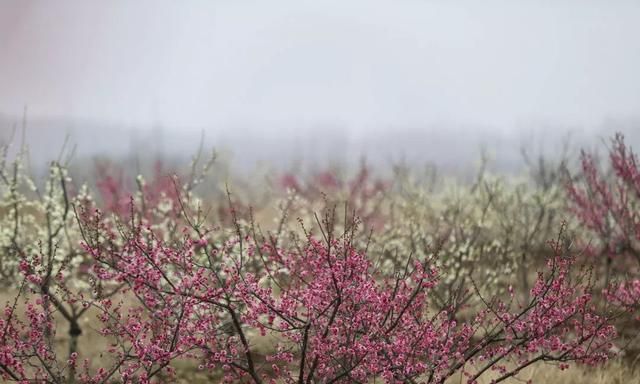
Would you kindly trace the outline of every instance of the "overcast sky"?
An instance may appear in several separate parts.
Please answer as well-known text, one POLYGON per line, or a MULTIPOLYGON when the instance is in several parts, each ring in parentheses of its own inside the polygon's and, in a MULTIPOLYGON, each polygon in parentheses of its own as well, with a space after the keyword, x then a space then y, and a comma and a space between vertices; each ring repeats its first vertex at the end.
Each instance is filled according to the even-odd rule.
POLYGON ((353 0, 231 1, 54 1, 0 0, 0 113, 19 116, 25 103, 32 117, 62 117, 136 126, 159 124, 166 126, 217 129, 238 125, 256 127, 333 125, 359 132, 366 128, 444 124, 479 126, 500 132, 541 122, 563 125, 596 126, 606 119, 636 119, 640 114, 640 0, 512 1, 353 0))

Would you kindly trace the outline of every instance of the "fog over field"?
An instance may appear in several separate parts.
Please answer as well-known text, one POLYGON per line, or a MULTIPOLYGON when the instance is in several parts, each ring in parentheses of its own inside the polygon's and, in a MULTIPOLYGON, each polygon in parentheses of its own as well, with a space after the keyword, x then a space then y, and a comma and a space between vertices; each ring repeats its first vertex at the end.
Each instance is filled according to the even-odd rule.
POLYGON ((557 154, 558 140, 570 132, 576 144, 598 140, 617 130, 626 132, 630 143, 637 143, 640 126, 640 38, 640 2, 634 1, 394 1, 221 1, 67 1, 57 2, 6 0, 0 2, 0 131, 4 140, 20 122, 27 106, 27 136, 35 161, 43 161, 56 155, 67 133, 78 146, 78 157, 100 154, 163 153, 186 155, 193 153, 203 132, 208 144, 231 150, 236 164, 248 168, 263 160, 284 165, 298 158, 304 161, 357 161, 362 155, 375 162, 400 161, 466 164, 477 159, 483 145, 508 169, 518 158, 521 145, 557 154))

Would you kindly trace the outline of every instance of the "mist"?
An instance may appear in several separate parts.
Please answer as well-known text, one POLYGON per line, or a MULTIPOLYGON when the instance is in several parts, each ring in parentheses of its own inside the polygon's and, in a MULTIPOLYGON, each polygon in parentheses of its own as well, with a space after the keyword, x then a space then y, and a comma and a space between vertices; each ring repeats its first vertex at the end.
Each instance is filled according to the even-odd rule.
POLYGON ((285 164, 295 159, 356 161, 363 156, 380 162, 403 159, 414 162, 467 163, 478 156, 480 146, 489 147, 505 164, 516 160, 521 146, 550 150, 544 143, 553 142, 571 132, 574 137, 600 138, 617 129, 637 141, 640 117, 640 38, 640 3, 636 1, 362 1, 188 1, 64 1, 58 2, 5 0, 0 3, 0 131, 6 140, 14 126, 21 126, 26 105, 27 137, 40 161, 55 156, 68 133, 83 157, 98 153, 123 154, 139 151, 139 142, 145 142, 145 152, 191 155, 203 133, 207 144, 230 149, 235 161, 251 166, 261 161, 285 164))

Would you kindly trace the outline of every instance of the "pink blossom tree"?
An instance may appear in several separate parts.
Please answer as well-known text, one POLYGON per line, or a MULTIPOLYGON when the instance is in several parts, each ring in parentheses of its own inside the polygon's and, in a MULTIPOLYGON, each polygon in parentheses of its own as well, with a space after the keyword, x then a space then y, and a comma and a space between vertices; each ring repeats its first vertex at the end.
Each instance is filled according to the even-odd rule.
MULTIPOLYGON (((199 360, 201 369, 222 371, 226 382, 275 382, 281 380, 300 383, 361 382, 377 377, 387 382, 441 382, 455 374, 464 374, 471 383, 491 371, 498 371, 496 383, 517 375, 524 368, 538 362, 557 362, 563 369, 571 361, 595 365, 607 360, 615 331, 610 321, 617 315, 605 308, 597 309, 591 295, 593 284, 589 269, 575 269, 575 256, 563 247, 562 237, 551 243, 555 256, 549 260, 546 273, 539 273, 528 302, 520 304, 515 297, 481 297, 484 307, 479 309, 453 305, 443 308, 431 308, 429 293, 438 283, 439 272, 434 262, 438 254, 437 245, 430 256, 421 260, 410 258, 403 271, 392 276, 375 270, 365 254, 353 247, 351 233, 335 234, 328 214, 320 223, 321 240, 310 236, 293 247, 284 249, 256 241, 236 227, 235 234, 225 241, 210 241, 211 231, 198 227, 185 228, 182 242, 165 242, 159 234, 143 224, 137 224, 119 234, 100 220, 89 221, 84 230, 87 251, 96 259, 95 274, 101 280, 127 284, 128 289, 139 301, 140 318, 161 319, 162 347, 152 343, 140 352, 162 362, 184 357, 199 360), (254 339, 268 336, 274 345, 271 351, 258 354, 254 349, 254 339), (256 272, 246 268, 249 259, 259 259, 264 267, 256 272)), ((138 330, 140 319, 131 324, 115 323, 109 327, 118 335, 128 334, 131 326, 138 330)))
POLYGON ((640 266, 640 196, 640 170, 637 155, 626 145, 622 134, 617 134, 611 141, 609 152, 610 173, 606 174, 599 166, 594 154, 583 151, 581 157, 581 179, 571 182, 567 188, 571 208, 581 223, 596 238, 591 243, 595 254, 602 257, 605 264, 606 284, 610 283, 612 275, 617 280, 616 287, 609 287, 608 294, 618 296, 618 302, 623 303, 631 309, 637 308, 640 298, 640 291, 637 279, 640 266))

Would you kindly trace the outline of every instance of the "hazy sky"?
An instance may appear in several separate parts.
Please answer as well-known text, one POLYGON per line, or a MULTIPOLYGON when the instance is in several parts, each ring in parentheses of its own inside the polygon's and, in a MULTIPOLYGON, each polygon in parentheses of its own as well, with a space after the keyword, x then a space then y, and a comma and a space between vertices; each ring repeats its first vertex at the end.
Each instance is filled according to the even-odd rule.
POLYGON ((640 116, 640 0, 438 1, 424 0, 258 1, 232 0, 204 1, 56 1, 0 0, 0 114, 19 115, 27 103, 30 116, 66 117, 132 125, 160 124, 177 127, 220 128, 239 125, 256 127, 333 125, 352 129, 446 123, 488 127, 499 131, 538 122, 572 125, 595 125, 608 118, 631 119, 640 116))

